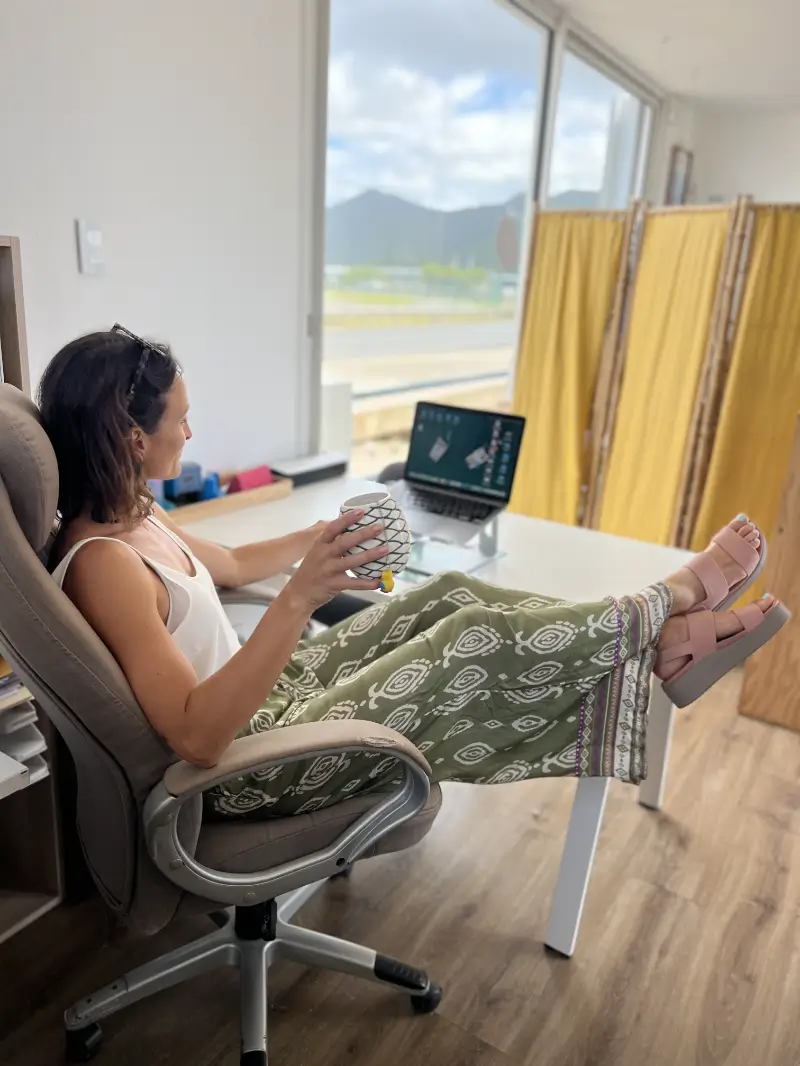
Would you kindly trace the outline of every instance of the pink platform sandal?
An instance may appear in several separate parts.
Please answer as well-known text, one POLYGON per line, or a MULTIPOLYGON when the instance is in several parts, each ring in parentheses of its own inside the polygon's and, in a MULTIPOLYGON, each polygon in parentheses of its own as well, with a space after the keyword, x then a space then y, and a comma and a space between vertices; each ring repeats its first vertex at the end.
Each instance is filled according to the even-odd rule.
POLYGON ((714 558, 705 551, 697 554, 684 565, 696 575, 705 590, 706 598, 694 608, 695 612, 706 610, 725 611, 756 581, 763 571, 767 557, 767 545, 765 537, 759 532, 761 539, 760 550, 755 549, 727 525, 712 538, 713 542, 730 556, 745 572, 745 577, 731 587, 714 558))
POLYGON ((776 600, 764 613, 755 602, 733 610, 744 626, 742 631, 722 640, 717 640, 713 612, 706 610, 685 615, 689 631, 689 640, 658 653, 656 668, 676 659, 689 656, 690 660, 678 673, 663 683, 664 692, 675 706, 684 707, 694 702, 727 673, 740 664, 777 634, 792 615, 785 606, 776 600))

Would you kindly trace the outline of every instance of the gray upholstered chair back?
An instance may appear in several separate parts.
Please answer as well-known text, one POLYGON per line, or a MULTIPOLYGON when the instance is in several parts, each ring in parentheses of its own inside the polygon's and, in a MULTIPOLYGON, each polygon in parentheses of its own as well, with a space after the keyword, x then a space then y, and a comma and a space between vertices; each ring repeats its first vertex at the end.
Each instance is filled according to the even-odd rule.
MULTIPOLYGON (((0 651, 12 664, 63 737, 76 764, 78 786, 77 809, 79 836, 94 879, 110 907, 129 922, 153 932, 168 922, 179 902, 179 892, 149 861, 140 830, 140 809, 147 795, 176 756, 162 745, 142 714, 116 661, 51 577, 44 563, 56 514, 58 491, 57 466, 52 446, 39 421, 37 408, 11 385, 0 385, 0 651)), ((182 840, 193 851, 200 825, 200 800, 186 810, 186 822, 181 827, 182 840)))

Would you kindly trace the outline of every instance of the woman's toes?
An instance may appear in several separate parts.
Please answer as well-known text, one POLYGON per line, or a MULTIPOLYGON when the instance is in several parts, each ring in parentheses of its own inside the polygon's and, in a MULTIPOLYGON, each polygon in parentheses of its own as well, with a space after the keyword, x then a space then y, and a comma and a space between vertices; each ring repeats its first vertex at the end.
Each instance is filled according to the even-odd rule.
POLYGON ((756 550, 760 549, 761 535, 758 526, 743 515, 740 515, 730 524, 732 529, 736 532, 750 545, 756 550))
MULTIPOLYGON (((706 588, 691 568, 684 568, 665 580, 673 594, 673 616, 688 612, 706 599, 706 588)), ((745 569, 727 552, 712 540, 705 552, 715 561, 730 588, 744 581, 747 575, 745 569)), ((757 526, 748 519, 746 515, 740 514, 728 524, 731 529, 756 551, 760 551, 761 543, 761 533, 757 526)))

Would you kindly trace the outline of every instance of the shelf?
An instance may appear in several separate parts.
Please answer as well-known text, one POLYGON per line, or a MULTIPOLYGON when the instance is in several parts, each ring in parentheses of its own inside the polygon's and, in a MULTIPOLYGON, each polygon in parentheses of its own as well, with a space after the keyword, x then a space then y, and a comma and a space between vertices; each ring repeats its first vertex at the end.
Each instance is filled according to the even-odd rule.
POLYGON ((28 767, 21 763, 0 752, 0 800, 26 787, 29 780, 29 772, 28 767))
MULTIPOLYGON (((59 905, 63 889, 57 765, 41 756, 48 746, 55 748, 55 732, 44 714, 30 720, 32 694, 12 676, 13 667, 0 657, 0 752, 0 942, 5 940, 59 905), (22 754, 22 759, 11 759, 5 749, 22 754)), ((21 390, 23 395, 31 395, 24 316, 20 246, 18 238, 0 235, 0 380, 21 390)), ((13 981, 13 974, 2 974, 0 988, 4 979, 13 981)))
POLYGON ((11 693, 4 695, 0 695, 0 713, 11 709, 23 703, 32 699, 32 695, 27 688, 21 686, 11 693))
POLYGON ((12 733, 25 726, 36 723, 37 719, 37 713, 35 708, 30 704, 24 704, 11 710, 0 711, 0 736, 7 735, 12 733))
POLYGON ((25 764, 29 771, 29 785, 35 784, 47 777, 49 774, 49 767, 47 762, 42 755, 37 755, 29 759, 25 764))
POLYGON ((12 733, 0 736, 0 751, 11 758, 20 762, 25 762, 40 754, 46 750, 47 746, 45 738, 36 725, 30 724, 12 733))

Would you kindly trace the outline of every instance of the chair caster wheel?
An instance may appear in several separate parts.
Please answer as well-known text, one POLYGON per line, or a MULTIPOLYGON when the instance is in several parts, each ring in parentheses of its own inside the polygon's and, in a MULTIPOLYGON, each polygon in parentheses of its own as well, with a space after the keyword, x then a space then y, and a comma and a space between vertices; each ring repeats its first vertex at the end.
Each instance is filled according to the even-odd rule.
POLYGON ((242 1053, 240 1060, 240 1066, 267 1066, 267 1053, 259 1051, 251 1051, 242 1053))
POLYGON ((440 1003, 443 995, 443 991, 441 987, 432 983, 424 994, 420 995, 411 996, 411 1002, 414 1013, 421 1015, 432 1013, 436 1010, 440 1003))
POLYGON ((95 1022, 80 1029, 72 1030, 66 1030, 65 1037, 65 1053, 66 1061, 71 1063, 88 1062, 92 1060, 98 1052, 103 1040, 102 1030, 95 1022))

